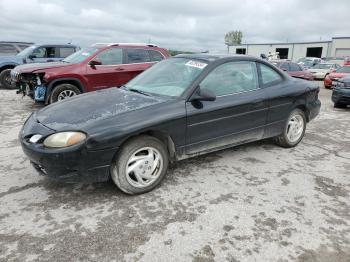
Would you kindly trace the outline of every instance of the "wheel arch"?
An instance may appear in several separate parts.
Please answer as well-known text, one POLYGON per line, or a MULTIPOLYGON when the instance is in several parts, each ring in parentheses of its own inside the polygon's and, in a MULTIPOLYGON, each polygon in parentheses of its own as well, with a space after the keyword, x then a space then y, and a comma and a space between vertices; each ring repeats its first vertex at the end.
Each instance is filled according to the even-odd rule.
POLYGON ((54 80, 47 86, 47 90, 45 100, 45 104, 48 104, 51 94, 55 87, 61 84, 71 84, 75 86, 83 93, 85 92, 85 88, 81 81, 77 78, 59 78, 55 80, 54 80))
POLYGON ((124 144, 130 140, 138 137, 144 135, 146 135, 157 138, 159 140, 164 144, 169 155, 169 160, 173 163, 176 159, 176 147, 174 142, 170 135, 165 132, 157 130, 154 130, 150 129, 152 130, 143 131, 125 138, 121 143, 119 148, 122 148, 124 144))
POLYGON ((15 68, 18 64, 8 64, 0 66, 0 73, 5 70, 7 69, 11 69, 15 68))

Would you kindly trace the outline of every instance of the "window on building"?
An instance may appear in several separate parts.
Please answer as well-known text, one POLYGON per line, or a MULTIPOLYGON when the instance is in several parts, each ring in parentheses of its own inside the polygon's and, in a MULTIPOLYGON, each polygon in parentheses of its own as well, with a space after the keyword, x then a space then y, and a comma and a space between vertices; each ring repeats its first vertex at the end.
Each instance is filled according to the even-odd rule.
POLYGON ((280 53, 279 54, 280 59, 288 59, 289 48, 276 48, 276 52, 280 53))
POLYGON ((306 56, 307 57, 316 57, 321 58, 322 54, 322 49, 324 48, 320 47, 309 47, 308 49, 307 47, 306 56))
POLYGON ((236 54, 244 54, 245 56, 246 52, 246 48, 236 48, 236 54))

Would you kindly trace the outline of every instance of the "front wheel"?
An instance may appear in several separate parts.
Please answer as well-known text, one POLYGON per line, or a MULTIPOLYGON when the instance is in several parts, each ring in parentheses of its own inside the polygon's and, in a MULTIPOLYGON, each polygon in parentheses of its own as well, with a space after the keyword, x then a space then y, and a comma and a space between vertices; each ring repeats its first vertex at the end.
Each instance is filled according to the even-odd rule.
POLYGON ((306 120, 305 115, 303 111, 299 109, 294 109, 289 116, 282 134, 276 138, 276 143, 281 146, 286 148, 295 147, 302 139, 305 133, 306 125, 306 120))
POLYGON ((10 72, 11 74, 11 69, 4 69, 0 74, 0 84, 2 88, 9 89, 15 89, 16 87, 11 81, 11 77, 10 72))
POLYGON ((57 85, 53 90, 50 97, 50 103, 52 103, 66 99, 80 94, 81 92, 77 87, 71 84, 59 84, 61 85, 57 85))
POLYGON ((130 140, 122 147, 112 165, 111 170, 111 177, 115 184, 124 192, 128 194, 139 194, 147 192, 155 188, 162 180, 164 178, 168 168, 169 160, 168 154, 166 148, 162 142, 156 138, 144 135, 130 140))

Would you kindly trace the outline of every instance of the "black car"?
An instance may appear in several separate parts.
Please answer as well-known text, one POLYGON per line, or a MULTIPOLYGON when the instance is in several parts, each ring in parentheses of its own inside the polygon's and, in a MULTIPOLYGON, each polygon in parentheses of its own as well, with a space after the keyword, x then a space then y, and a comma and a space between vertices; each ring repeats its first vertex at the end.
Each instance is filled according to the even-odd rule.
POLYGON ((111 177, 117 186, 129 195, 146 192, 156 187, 165 176, 169 162, 179 160, 257 140, 274 137, 276 142, 283 147, 295 147, 303 137, 307 123, 319 113, 321 104, 318 98, 319 89, 314 83, 290 77, 266 61, 255 57, 199 54, 201 55, 180 55, 160 62, 138 76, 120 89, 114 88, 85 94, 53 104, 31 115, 24 125, 20 133, 21 144, 25 153, 38 171, 55 179, 71 182, 78 181, 105 181, 111 177))
POLYGON ((333 87, 332 96, 332 100, 334 104, 334 107, 339 108, 344 108, 350 105, 350 77, 348 76, 337 80, 333 80, 333 84, 332 82, 333 87))

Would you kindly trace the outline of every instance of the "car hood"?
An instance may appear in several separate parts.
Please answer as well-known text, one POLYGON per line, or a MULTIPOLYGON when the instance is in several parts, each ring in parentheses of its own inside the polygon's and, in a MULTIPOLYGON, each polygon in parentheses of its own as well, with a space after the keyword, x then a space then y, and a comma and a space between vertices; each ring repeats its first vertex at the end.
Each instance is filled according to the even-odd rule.
POLYGON ((104 120, 111 118, 116 118, 131 111, 140 110, 150 106, 156 105, 166 101, 167 99, 162 97, 148 96, 117 88, 110 88, 104 90, 88 93, 71 98, 64 101, 57 102, 37 112, 35 116, 36 120, 46 127, 56 131, 79 130, 84 131, 89 130, 89 126, 95 126, 104 120))
POLYGON ((33 73, 39 71, 43 71, 47 69, 62 67, 67 67, 72 65, 71 63, 61 62, 50 62, 48 63, 40 63, 24 64, 16 67, 15 71, 19 73, 33 73))
POLYGON ((322 73, 326 73, 330 71, 329 69, 316 69, 310 68, 309 71, 311 72, 322 73))
POLYGON ((19 56, 0 56, 0 65, 5 63, 9 63, 22 64, 24 59, 19 56))

